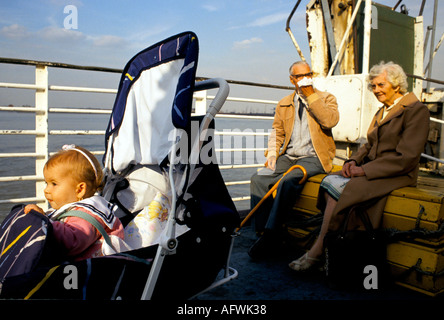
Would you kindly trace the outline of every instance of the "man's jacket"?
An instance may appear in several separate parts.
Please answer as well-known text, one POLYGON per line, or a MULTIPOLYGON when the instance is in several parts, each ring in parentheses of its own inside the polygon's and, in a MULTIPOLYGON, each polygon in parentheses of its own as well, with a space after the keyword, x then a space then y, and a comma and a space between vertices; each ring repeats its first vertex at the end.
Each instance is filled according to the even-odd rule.
MULTIPOLYGON (((308 125, 313 146, 318 157, 326 173, 331 172, 333 159, 335 156, 336 148, 331 129, 339 122, 339 114, 336 97, 328 92, 323 92, 315 89, 315 93, 306 98, 308 104, 307 113, 307 117, 308 125)), ((276 158, 285 153, 292 134, 296 112, 295 108, 294 99, 296 92, 285 97, 278 103, 275 111, 275 115, 272 127, 272 131, 268 141, 268 148, 265 152, 265 157, 276 156, 276 158)))

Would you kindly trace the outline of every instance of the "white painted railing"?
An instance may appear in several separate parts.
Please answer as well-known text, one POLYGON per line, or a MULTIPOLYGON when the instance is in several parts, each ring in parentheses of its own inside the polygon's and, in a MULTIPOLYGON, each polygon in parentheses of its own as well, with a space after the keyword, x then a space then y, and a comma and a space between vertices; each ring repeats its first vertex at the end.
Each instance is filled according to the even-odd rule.
MULTIPOLYGON (((116 94, 118 90, 114 89, 53 85, 48 84, 49 73, 48 68, 63 68, 107 72, 121 73, 121 70, 60 64, 49 62, 29 61, 14 59, 0 58, 0 63, 11 63, 31 66, 35 66, 35 84, 27 84, 0 82, 0 88, 8 88, 30 90, 35 91, 35 107, 16 107, 0 106, 0 111, 31 113, 35 113, 35 130, 9 129, 0 130, 0 135, 35 135, 35 152, 25 153, 0 153, 0 158, 35 157, 35 175, 13 175, 0 177, 0 183, 16 181, 35 181, 35 197, 29 197, 9 199, 0 199, 0 204, 37 202, 45 208, 46 202, 43 191, 45 187, 42 174, 44 165, 50 155, 48 137, 52 135, 104 135, 106 130, 49 130, 49 114, 53 113, 88 114, 110 114, 111 110, 80 108, 50 108, 48 104, 48 94, 51 91, 116 94)), ((207 106, 207 101, 215 98, 204 91, 195 93, 195 114, 204 114, 207 106)), ((271 105, 276 105, 277 101, 271 100, 241 98, 229 96, 226 101, 271 105)), ((272 119, 272 116, 248 116, 236 114, 220 114, 216 117, 243 119, 272 119)), ((214 150, 218 152, 233 152, 264 151, 266 148, 226 148, 214 150)), ((261 167, 264 164, 239 164, 237 165, 220 165, 221 170, 261 167)), ((215 135, 261 135, 265 136, 269 133, 215 131, 215 135)), ((250 183, 250 180, 226 181, 227 186, 245 185, 250 183)), ((249 200, 249 195, 233 198, 234 201, 249 200)), ((90 150, 94 155, 102 155, 104 150, 90 150)), ((288 87, 268 86, 274 89, 292 89, 288 87)), ((242 85, 255 85, 251 83, 238 83, 242 85)))
MULTIPOLYGON (((43 191, 45 187, 42 174, 44 165, 50 155, 48 137, 52 135, 104 135, 106 130, 49 130, 49 114, 63 113, 78 114, 110 114, 111 110, 87 108, 49 108, 48 101, 48 91, 116 94, 117 90, 113 89, 52 85, 48 84, 49 68, 61 68, 113 73, 121 73, 123 70, 95 67, 87 67, 48 62, 31 61, 15 59, 0 58, 0 63, 26 65, 35 67, 35 84, 28 84, 0 82, 0 88, 8 88, 30 90, 35 91, 35 107, 14 107, 0 106, 0 111, 10 111, 35 114, 35 130, 14 129, 0 130, 0 135, 30 135, 35 136, 35 152, 23 153, 0 153, 0 158, 35 157, 35 173, 31 175, 13 175, 0 177, 0 183, 15 181, 35 181, 35 197, 29 197, 9 199, 0 199, 0 204, 38 202, 45 208, 46 204, 43 191)), ((195 93, 195 114, 204 114, 207 107, 207 100, 215 98, 204 91, 195 93)), ((278 101, 262 99, 249 99, 229 96, 226 101, 268 105, 275 106, 278 101)), ((251 136, 268 136, 268 132, 235 132, 215 131, 216 136, 232 135, 251 136)), ((272 115, 268 116, 249 116, 237 114, 218 114, 217 117, 252 120, 253 119, 272 119, 272 115)), ((227 81, 232 84, 259 87, 265 87, 280 90, 293 90, 289 87, 234 81, 227 81)), ((220 165, 221 170, 256 168, 263 166, 263 162, 250 164, 220 165)), ((258 148, 230 148, 216 149, 215 152, 262 152, 266 148, 258 148)), ((237 181, 226 181, 227 187, 250 184, 250 180, 239 180, 237 181)), ((242 201, 249 200, 249 194, 238 197, 233 197, 233 201, 242 201)), ((424 154, 425 158, 442 163, 444 161, 424 154)), ((94 154, 99 155, 103 154, 104 150, 90 150, 94 154)), ((434 122, 444 123, 442 120, 431 118, 434 122)))

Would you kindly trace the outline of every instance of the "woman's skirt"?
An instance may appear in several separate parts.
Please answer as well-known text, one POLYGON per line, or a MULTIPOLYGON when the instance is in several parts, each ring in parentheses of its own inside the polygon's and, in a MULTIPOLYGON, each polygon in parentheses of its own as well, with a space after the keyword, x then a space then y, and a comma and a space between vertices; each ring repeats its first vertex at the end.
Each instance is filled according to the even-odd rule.
POLYGON ((322 188, 334 199, 338 201, 347 183, 349 182, 350 178, 346 178, 340 175, 329 175, 324 178, 321 183, 320 186, 322 188))

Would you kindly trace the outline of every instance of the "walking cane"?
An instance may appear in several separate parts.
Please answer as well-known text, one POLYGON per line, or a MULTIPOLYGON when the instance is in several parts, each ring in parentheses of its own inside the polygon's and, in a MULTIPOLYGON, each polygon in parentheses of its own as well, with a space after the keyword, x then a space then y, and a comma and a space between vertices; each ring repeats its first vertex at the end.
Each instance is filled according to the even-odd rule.
POLYGON ((291 167, 283 174, 283 175, 273 186, 257 204, 248 214, 241 223, 239 227, 236 230, 237 233, 245 224, 257 210, 260 206, 277 188, 280 182, 285 175, 295 169, 299 169, 303 172, 303 176, 301 180, 300 179, 299 184, 301 184, 305 182, 307 178, 307 173, 304 167, 303 167, 299 165, 295 165, 291 167))

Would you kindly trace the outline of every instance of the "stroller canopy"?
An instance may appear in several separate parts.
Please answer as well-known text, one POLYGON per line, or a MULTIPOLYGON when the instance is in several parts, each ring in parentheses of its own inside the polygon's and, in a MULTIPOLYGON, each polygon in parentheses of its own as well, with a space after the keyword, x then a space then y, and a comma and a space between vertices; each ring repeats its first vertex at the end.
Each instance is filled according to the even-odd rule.
POLYGON ((159 164, 163 161, 170 151, 173 128, 186 129, 190 121, 192 101, 198 56, 198 40, 195 34, 189 31, 167 39, 144 50, 131 59, 125 67, 120 82, 118 92, 105 136, 105 144, 107 148, 105 154, 109 153, 112 171, 118 172, 124 169, 131 163, 137 163, 142 165, 159 164), (111 147, 109 141, 112 134, 114 140, 111 147), (129 145, 128 141, 133 141, 129 145))

